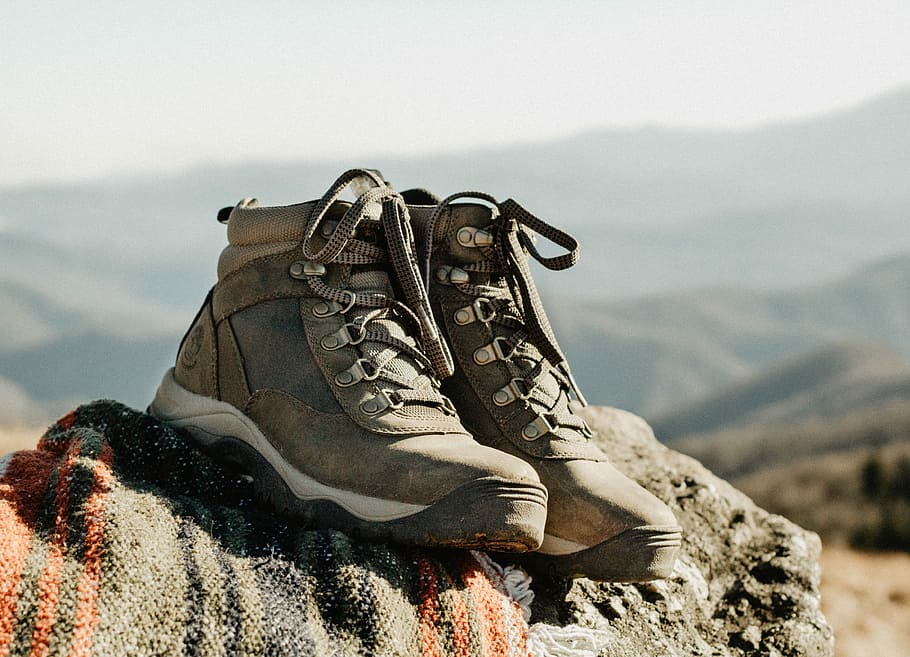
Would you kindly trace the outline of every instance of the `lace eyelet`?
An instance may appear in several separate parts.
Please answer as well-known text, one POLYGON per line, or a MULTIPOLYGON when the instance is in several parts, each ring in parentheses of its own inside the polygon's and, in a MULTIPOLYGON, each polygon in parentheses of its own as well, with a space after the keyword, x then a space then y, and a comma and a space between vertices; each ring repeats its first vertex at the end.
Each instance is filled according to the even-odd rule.
POLYGON ((495 311, 492 300, 485 297, 478 297, 471 305, 460 308, 456 310, 453 316, 453 321, 458 325, 462 326, 470 324, 476 321, 484 323, 489 323, 495 316, 495 311))
POLYGON ((526 425, 522 430, 521 436, 525 441, 532 442, 537 440, 548 433, 552 432, 555 428, 550 422, 545 415, 542 414, 537 416, 534 420, 526 425))
POLYGON ((402 401, 393 402, 390 396, 394 394, 394 390, 382 389, 378 394, 371 398, 363 401, 358 408, 366 415, 373 416, 385 411, 396 410, 404 406, 402 401))
POLYGON ((514 378, 506 385, 492 394, 492 400, 495 405, 502 407, 519 400, 527 399, 530 395, 530 390, 527 383, 524 379, 514 378))
POLYGON ((346 323, 335 332, 325 336, 321 339, 320 344, 322 348, 329 351, 333 351, 349 345, 356 345, 361 343, 366 337, 366 330, 352 323, 346 323), (358 331, 357 337, 352 337, 348 327, 352 327, 358 331))
POLYGON ((341 310, 341 305, 334 301, 319 301, 311 308, 311 312, 315 317, 322 318, 328 317, 336 314, 341 310))
POLYGON ((492 342, 477 349, 473 355, 473 359, 476 364, 482 366, 487 365, 497 360, 509 360, 515 351, 506 352, 503 345, 508 346, 508 340, 503 337, 496 337, 492 342))
POLYGON ((436 269, 435 276, 436 280, 441 284, 452 285, 462 285, 470 282, 470 275, 463 269, 447 265, 443 265, 436 269))
POLYGON ((318 262, 308 261, 296 261, 289 266, 289 274, 293 279, 304 280, 313 276, 324 276, 326 273, 326 268, 324 264, 318 262))
POLYGON ((355 293, 349 290, 343 290, 342 293, 346 301, 345 305, 333 300, 327 300, 318 302, 313 306, 311 311, 314 316, 321 318, 332 316, 338 314, 346 314, 353 308, 356 302, 356 297, 355 293))
POLYGON ((350 387, 362 381, 372 381, 379 377, 379 371, 371 361, 360 357, 351 367, 336 374, 335 379, 335 383, 340 387, 350 387))
POLYGON ((469 226, 465 226, 458 230, 456 234, 456 239, 461 246, 469 248, 485 247, 493 245, 493 237, 491 233, 486 230, 469 226))

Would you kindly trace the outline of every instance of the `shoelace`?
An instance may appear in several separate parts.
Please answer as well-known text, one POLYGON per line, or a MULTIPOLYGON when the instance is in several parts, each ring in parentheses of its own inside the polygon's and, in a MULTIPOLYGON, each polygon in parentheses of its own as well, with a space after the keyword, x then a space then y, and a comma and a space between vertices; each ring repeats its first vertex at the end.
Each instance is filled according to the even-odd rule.
POLYGON ((587 403, 572 375, 566 358, 559 346, 533 280, 528 264, 527 254, 548 269, 556 271, 567 269, 578 261, 578 243, 575 238, 540 219, 511 199, 500 202, 490 195, 482 192, 462 192, 450 196, 438 203, 425 224, 425 251, 422 255, 424 283, 429 288, 434 228, 441 214, 453 201, 464 198, 485 201, 498 209, 499 217, 493 222, 492 241, 489 245, 477 245, 485 260, 474 264, 460 265, 465 271, 481 272, 504 278, 511 292, 511 298, 496 296, 494 288, 463 282, 453 282, 460 291, 478 300, 487 299, 486 307, 481 309, 487 319, 509 328, 512 332, 504 341, 509 355, 513 355, 524 342, 534 345, 543 357, 523 377, 529 389, 526 395, 549 407, 553 423, 587 432, 585 423, 573 413, 556 413, 554 409, 559 400, 547 399, 542 395, 535 395, 542 377, 549 371, 565 390, 570 391, 583 407, 587 403), (529 230, 565 249, 565 253, 551 257, 541 255, 529 230))
MULTIPOLYGON (((306 278, 313 292, 323 298, 341 305, 340 313, 345 314, 356 307, 373 309, 345 326, 357 332, 348 343, 353 344, 369 341, 387 344, 408 355, 424 369, 428 369, 440 380, 454 372, 452 357, 433 319, 427 292, 422 283, 414 254, 413 238, 407 206, 399 194, 393 190, 373 170, 353 169, 341 175, 317 203, 308 220, 302 245, 303 256, 310 262, 323 264, 372 265, 391 263, 394 274, 404 294, 405 304, 385 294, 357 292, 328 285, 317 274, 306 278), (319 229, 331 205, 350 187, 365 182, 370 186, 345 213, 322 248, 317 252, 313 251, 311 241, 319 229), (374 320, 388 317, 389 312, 395 312, 412 323, 418 330, 420 338, 418 346, 390 334, 383 326, 375 326, 374 320), (358 226, 365 221, 379 222, 389 251, 356 237, 358 226)), ((381 378, 407 388, 395 390, 396 403, 419 402, 439 404, 451 412, 451 403, 426 381, 406 381, 384 367, 397 356, 393 356, 383 362, 370 364, 371 370, 363 378, 370 379, 381 378)))

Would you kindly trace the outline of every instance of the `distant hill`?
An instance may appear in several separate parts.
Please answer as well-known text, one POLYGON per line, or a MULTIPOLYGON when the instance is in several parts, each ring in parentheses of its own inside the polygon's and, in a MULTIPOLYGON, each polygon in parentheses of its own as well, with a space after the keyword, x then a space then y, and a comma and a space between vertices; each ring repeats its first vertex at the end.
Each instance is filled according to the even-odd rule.
POLYGON ((816 420, 835 419, 872 405, 901 400, 910 405, 910 363, 894 350, 872 343, 854 343, 829 346, 771 368, 740 384, 724 388, 705 399, 651 419, 656 432, 666 442, 678 441, 689 435, 741 428, 760 426, 765 430, 816 420))
POLYGON ((568 296, 547 295, 547 308, 580 382, 593 401, 629 408, 658 421, 666 414, 733 384, 743 383, 765 369, 833 343, 857 340, 876 341, 910 358, 910 254, 873 263, 839 280, 798 290, 768 293, 730 289, 700 290, 623 302, 581 303, 568 296))
POLYGON ((179 268, 175 271, 160 271, 148 266, 140 259, 119 261, 122 252, 99 237, 97 253, 58 245, 53 241, 18 230, 0 229, 0 304, 4 311, 0 316, 0 330, 5 339, 0 344, 0 353, 21 344, 35 344, 64 330, 70 333, 88 329, 133 336, 178 331, 187 313, 192 317, 195 307, 180 304, 182 285, 179 268), (159 285, 171 286, 170 300, 159 285))
POLYGON ((759 474, 779 466, 784 467, 803 459, 811 459, 826 454, 839 453, 861 448, 880 448, 888 445, 910 442, 910 403, 905 399, 871 403, 835 419, 795 422, 787 426, 769 427, 753 425, 694 436, 674 442, 673 448, 696 458, 713 471, 726 478, 736 479, 759 474))
POLYGON ((99 398, 113 398, 142 409, 148 404, 165 369, 173 365, 180 335, 126 337, 90 332, 70 335, 63 335, 41 344, 6 353, 0 353, 0 377, 6 377, 15 385, 4 398, 0 387, 0 420, 14 421, 18 404, 25 404, 29 407, 28 418, 34 417, 36 409, 46 409, 45 416, 63 412, 73 404, 99 398), (2 407, 13 403, 13 409, 2 407))
POLYGON ((516 199, 543 218, 576 234, 581 240, 581 263, 567 272, 535 274, 549 313, 590 401, 614 404, 655 418, 828 344, 854 340, 875 341, 910 356, 910 153, 910 87, 837 114, 743 131, 700 131, 661 129, 599 130, 551 141, 421 157, 375 157, 372 161, 270 162, 198 167, 174 174, 132 174, 91 182, 0 189, 0 330, 0 375, 37 404, 70 397, 77 377, 65 378, 54 371, 85 371, 98 357, 97 391, 112 390, 128 403, 141 404, 147 396, 144 386, 155 381, 215 276, 216 259, 225 242, 224 227, 215 220, 217 209, 252 195, 274 205, 318 197, 341 170, 358 165, 379 166, 398 188, 423 185, 443 194, 473 188, 516 199))
POLYGON ((8 352, 44 342, 58 335, 63 327, 80 321, 78 315, 45 298, 38 292, 14 281, 0 280, 0 307, 4 308, 0 320, 0 333, 5 337, 0 344, 0 353, 8 352))
POLYGON ((253 195, 270 204, 297 202, 319 196, 340 171, 356 165, 378 166, 399 188, 424 185, 444 195, 464 189, 483 189, 501 198, 512 196, 545 219, 576 233, 582 239, 582 258, 578 268, 540 281, 543 289, 568 290, 590 299, 627 298, 721 284, 762 289, 803 286, 841 275, 865 262, 910 249, 910 88, 833 115, 742 131, 700 131, 651 128, 592 131, 559 140, 421 157, 378 156, 367 161, 265 162, 222 167, 202 166, 173 175, 140 174, 87 183, 0 189, 0 224, 127 272, 132 285, 143 285, 152 297, 191 305, 195 289, 210 285, 224 230, 214 220, 216 209, 253 195))

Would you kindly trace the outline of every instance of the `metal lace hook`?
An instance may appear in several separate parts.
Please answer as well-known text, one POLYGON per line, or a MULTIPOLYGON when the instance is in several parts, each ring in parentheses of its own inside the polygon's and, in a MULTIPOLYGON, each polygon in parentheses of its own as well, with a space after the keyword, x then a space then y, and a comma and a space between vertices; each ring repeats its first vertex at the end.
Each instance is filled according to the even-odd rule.
POLYGON ((424 249, 421 275, 425 289, 429 293, 431 279, 430 274, 435 226, 440 215, 453 201, 464 198, 468 198, 483 201, 489 204, 498 211, 499 204, 495 197, 487 193, 474 191, 465 191, 449 195, 437 204, 426 222, 424 232, 424 249))

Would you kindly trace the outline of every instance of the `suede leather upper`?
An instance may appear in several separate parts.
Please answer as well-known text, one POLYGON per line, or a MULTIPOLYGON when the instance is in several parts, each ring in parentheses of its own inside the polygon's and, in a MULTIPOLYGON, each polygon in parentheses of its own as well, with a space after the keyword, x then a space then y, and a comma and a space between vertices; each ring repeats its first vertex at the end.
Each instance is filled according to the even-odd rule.
MULTIPOLYGON (((520 303, 499 276, 501 272, 476 265, 487 259, 482 249, 462 243, 457 236, 463 228, 480 229, 495 238, 497 230, 505 230, 495 208, 475 203, 453 203, 438 210, 433 206, 410 206, 420 253, 431 252, 429 275, 430 298, 438 324, 443 328, 456 361, 456 374, 443 382, 443 389, 453 400, 465 424, 478 441, 531 462, 549 492, 547 534, 583 548, 598 545, 628 529, 643 526, 676 526, 676 521, 668 507, 609 463, 606 455, 577 428, 558 426, 530 441, 521 432, 541 412, 541 406, 520 398, 499 406, 493 396, 512 381, 524 377, 543 356, 532 344, 526 344, 511 357, 480 364, 475 357, 476 350, 496 339, 509 337, 516 329, 512 326, 478 317, 475 303, 478 296, 464 291, 479 285, 485 290, 484 299, 509 299, 521 313, 520 303), (465 268, 467 280, 464 285, 451 284, 442 273, 449 267, 465 268), (430 245, 425 227, 435 212, 430 245)), ((547 393, 564 413, 572 411, 565 391, 557 392, 555 380, 542 380, 541 385, 550 387, 547 393)))
MULTIPOLYGON (((175 369, 175 380, 187 390, 230 403, 251 418, 285 460, 297 470, 329 486, 408 503, 430 504, 474 478, 493 477, 540 486, 534 468, 495 449, 478 445, 462 425, 454 409, 408 406, 373 414, 364 412, 364 403, 394 387, 379 380, 340 385, 336 377, 365 357, 358 344, 326 349, 324 341, 366 312, 361 309, 326 313, 327 301, 312 291, 305 278, 291 272, 303 259, 299 246, 250 259, 226 272, 211 292, 182 343, 175 369)), ((352 266, 329 264, 320 278, 325 284, 348 290, 352 284, 352 266)), ((305 222, 314 204, 302 204, 290 207, 305 222)), ((351 205, 339 203, 332 213, 336 216, 351 205)), ((314 239, 317 248, 325 245, 325 238, 317 235, 314 239)), ((267 217, 269 208, 256 208, 257 215, 267 217)), ((282 218, 287 221, 289 208, 281 208, 282 218)))

